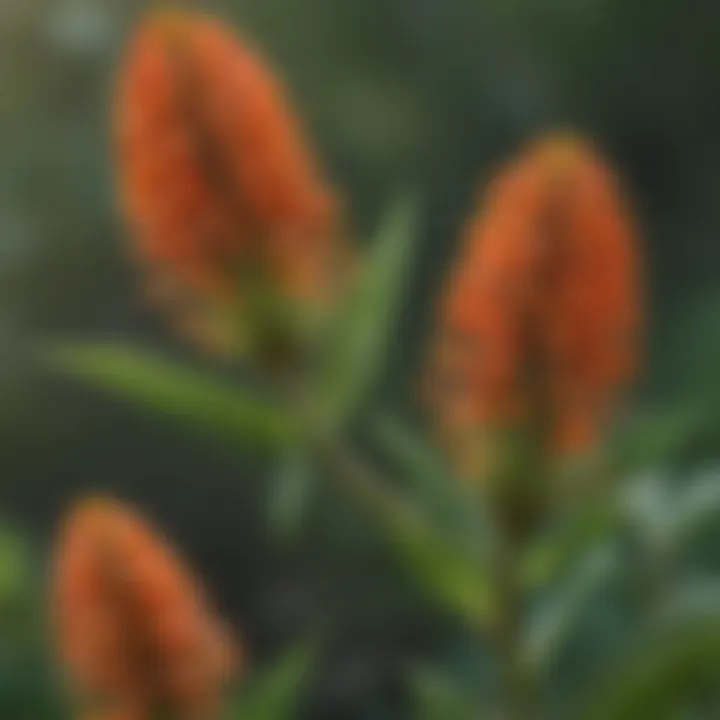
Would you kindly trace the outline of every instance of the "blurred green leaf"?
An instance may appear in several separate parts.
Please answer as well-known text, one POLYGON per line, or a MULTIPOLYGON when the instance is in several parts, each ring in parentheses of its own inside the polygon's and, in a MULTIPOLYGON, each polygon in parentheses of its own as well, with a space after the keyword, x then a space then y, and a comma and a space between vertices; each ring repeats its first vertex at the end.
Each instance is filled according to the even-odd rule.
POLYGON ((615 532, 621 524, 622 516, 616 503, 612 496, 603 498, 579 508, 558 527, 538 537, 525 552, 521 567, 521 576, 524 584, 529 587, 538 588, 554 580, 571 569, 585 557, 587 553, 615 532))
POLYGON ((393 549, 427 591, 432 596, 451 612, 463 618, 472 626, 484 628, 493 616, 492 592, 489 575, 489 563, 481 547, 473 552, 465 545, 438 531, 413 502, 377 479, 373 473, 346 452, 335 452, 329 464, 337 482, 374 517, 393 549))
POLYGON ((441 531, 461 541, 479 545, 488 545, 488 520, 483 513, 479 502, 473 499, 436 452, 404 422, 387 414, 376 418, 371 427, 374 438, 392 466, 405 482, 405 486, 424 511, 430 522, 441 531))
POLYGON ((720 674, 720 611, 716 605, 711 611, 697 612, 691 609, 676 614, 649 633, 628 653, 614 664, 608 677, 593 694, 583 718, 590 720, 675 720, 676 714, 692 697, 695 691, 706 683, 716 681, 720 674))
POLYGON ((442 671, 435 668, 423 667, 415 670, 412 674, 410 680, 415 709, 413 717, 419 720, 481 720, 486 716, 479 712, 477 699, 459 682, 442 671))
POLYGON ((611 547, 603 545, 591 551, 576 570, 566 579, 561 588, 552 592, 530 618, 524 641, 525 662, 536 674, 549 671, 567 639, 572 636, 576 624, 597 592, 606 586, 616 567, 618 558, 611 547))
MULTIPOLYGON (((524 583, 530 587, 540 587, 568 571, 594 547, 625 527, 638 529, 653 548, 671 552, 679 550, 684 543, 716 516, 720 515, 720 482, 715 474, 709 473, 692 482, 684 482, 675 487, 663 476, 655 472, 628 478, 621 484, 609 485, 579 506, 574 507, 565 520, 558 526, 537 538, 526 551, 521 570, 524 583)), ((657 457, 656 453, 649 453, 646 458, 657 457)))
POLYGON ((31 564, 30 549, 24 537, 12 527, 2 524, 0 528, 0 611, 4 617, 9 606, 14 606, 19 602, 24 602, 27 593, 30 589, 31 575, 31 564))
POLYGON ((331 429, 341 426, 350 420, 377 379, 385 360, 388 345, 400 311, 406 277, 410 268, 414 241, 416 237, 414 205, 406 200, 396 204, 385 219, 369 252, 364 269, 341 311, 321 360, 317 388, 313 395, 322 422, 331 429))
POLYGON ((303 696, 318 660, 319 648, 317 641, 305 641, 291 648, 277 661, 252 678, 232 707, 227 720, 291 720, 298 717, 303 696))
POLYGON ((432 531, 418 518, 408 513, 386 517, 385 528, 397 551, 427 590, 450 610, 462 617, 470 624, 484 629, 493 617, 492 591, 487 568, 478 558, 471 558, 459 548, 432 531))
POLYGON ((716 471, 702 474, 686 484, 684 483, 678 488, 677 495, 670 509, 672 522, 671 539, 673 549, 677 551, 710 524, 720 518, 720 474, 716 471))
POLYGON ((618 505, 631 526, 640 536, 646 547, 666 551, 669 547, 672 519, 670 515, 674 512, 674 502, 670 502, 670 485, 669 478, 658 472, 651 472, 628 480, 618 493, 618 505))
POLYGON ((682 551, 685 545, 720 515, 720 476, 714 471, 684 480, 680 483, 673 482, 671 477, 656 473, 642 476, 627 484, 620 497, 624 513, 640 533, 646 545, 669 555, 682 551))
POLYGON ((421 493, 435 495, 440 489, 449 484, 449 469, 438 454, 404 422, 388 414, 376 416, 371 428, 373 436, 384 450, 388 451, 392 459, 399 468, 403 470, 404 474, 421 493))
POLYGON ((283 541, 289 541, 297 537, 307 516, 317 485, 317 475, 309 457, 305 453, 289 452, 282 458, 272 485, 269 501, 269 525, 274 534, 283 541))
POLYGON ((40 604, 43 600, 39 596, 44 590, 40 583, 41 571, 33 546, 29 538, 13 522, 4 521, 0 523, 0 649, 12 648, 21 653, 36 643, 39 637, 43 637, 44 628, 40 626, 39 619, 41 615, 40 604))
POLYGON ((297 436, 296 428, 288 415, 280 408, 239 387, 225 383, 146 352, 121 345, 94 343, 65 344, 52 349, 46 357, 54 368, 151 410, 175 418, 202 430, 207 430, 235 439, 272 447, 284 446, 297 436))

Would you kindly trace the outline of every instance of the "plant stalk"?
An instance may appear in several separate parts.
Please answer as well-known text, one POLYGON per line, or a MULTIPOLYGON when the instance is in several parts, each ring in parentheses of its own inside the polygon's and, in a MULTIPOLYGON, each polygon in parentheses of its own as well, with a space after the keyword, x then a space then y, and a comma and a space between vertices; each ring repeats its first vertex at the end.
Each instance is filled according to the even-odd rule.
POLYGON ((505 720, 532 720, 535 716, 535 703, 533 683, 522 654, 523 608, 523 601, 520 577, 520 563, 527 538, 526 532, 518 526, 506 521, 497 542, 495 557, 495 576, 497 604, 497 615, 495 641, 500 667, 503 710, 501 717, 505 720))

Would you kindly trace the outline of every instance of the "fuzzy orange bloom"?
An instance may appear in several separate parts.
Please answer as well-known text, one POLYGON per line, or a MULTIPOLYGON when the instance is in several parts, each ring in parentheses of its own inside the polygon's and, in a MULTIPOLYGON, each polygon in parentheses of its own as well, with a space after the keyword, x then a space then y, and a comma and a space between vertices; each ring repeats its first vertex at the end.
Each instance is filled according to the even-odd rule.
POLYGON ((441 328, 429 381, 430 396, 446 437, 461 444, 483 428, 509 426, 538 421, 555 451, 583 450, 591 446, 623 386, 635 369, 640 322, 638 257, 635 229, 615 179, 595 149, 573 138, 553 137, 537 144, 503 171, 490 188, 483 211, 469 222, 458 262, 452 274, 441 307, 441 328))
POLYGON ((222 296, 234 293, 244 271, 263 278, 281 295, 304 298, 325 292, 333 279, 333 265, 339 245, 336 241, 337 206, 304 142, 299 124, 288 106, 282 88, 259 57, 218 20, 194 12, 162 11, 153 13, 136 31, 120 78, 117 108, 117 143, 121 199, 137 250, 152 275, 156 269, 184 287, 222 296))
POLYGON ((172 712, 172 716, 189 720, 209 720, 219 716, 223 687, 236 669, 236 654, 228 633, 212 613, 201 586, 161 536, 157 535, 134 511, 110 499, 85 500, 69 514, 63 525, 57 548, 52 611, 57 623, 60 654, 89 711, 87 717, 150 720, 160 708, 172 712))

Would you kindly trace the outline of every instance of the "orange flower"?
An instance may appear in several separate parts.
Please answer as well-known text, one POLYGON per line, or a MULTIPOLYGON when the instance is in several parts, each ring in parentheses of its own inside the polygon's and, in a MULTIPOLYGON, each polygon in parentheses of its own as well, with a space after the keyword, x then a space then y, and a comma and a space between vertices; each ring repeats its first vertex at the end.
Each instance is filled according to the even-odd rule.
POLYGON ((206 720, 219 716, 223 686, 230 678, 235 665, 232 643, 221 624, 213 616, 200 585, 166 543, 133 511, 112 500, 94 499, 81 502, 65 520, 58 543, 54 581, 53 610, 57 622, 61 655, 90 711, 89 717, 150 720, 159 707, 175 712, 173 717, 206 720))
POLYGON ((138 252, 154 281, 156 274, 172 278, 178 288, 226 299, 233 296, 247 273, 270 284, 274 292, 292 299, 322 296, 336 279, 335 265, 339 258, 336 204, 304 142, 298 122, 289 107, 281 87, 260 58, 217 19, 190 12, 156 12, 137 30, 121 75, 117 109, 117 140, 121 199, 138 252))
POLYGON ((472 219, 466 231, 460 257, 451 277, 440 311, 441 332, 436 346, 429 385, 431 402, 439 414, 443 435, 460 447, 473 442, 484 428, 516 426, 530 421, 547 433, 550 444, 559 452, 586 449, 593 443, 621 388, 634 372, 640 321, 638 264, 635 231, 614 178, 596 151, 574 138, 554 137, 537 144, 503 171, 489 190, 483 213, 472 219))

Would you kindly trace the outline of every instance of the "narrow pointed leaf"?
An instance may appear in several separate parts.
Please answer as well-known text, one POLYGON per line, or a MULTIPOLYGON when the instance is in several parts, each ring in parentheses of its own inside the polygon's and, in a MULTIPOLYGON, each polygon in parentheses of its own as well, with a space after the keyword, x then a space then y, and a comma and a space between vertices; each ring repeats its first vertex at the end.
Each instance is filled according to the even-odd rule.
POLYGON ((610 497, 581 509, 557 528, 546 533, 534 541, 526 551, 522 561, 521 570, 522 581, 527 587, 534 588, 541 587, 568 572, 581 562, 593 548, 602 543, 620 528, 623 518, 614 498, 610 497))
POLYGON ((402 480, 403 487, 422 511, 434 528, 457 541, 476 548, 487 547, 489 540, 488 520, 480 504, 451 472, 438 454, 404 422, 387 415, 376 417, 371 427, 372 434, 379 449, 383 451, 393 469, 402 480))
POLYGON ((288 415, 280 408, 240 387, 206 376, 161 357, 122 345, 94 343, 57 346, 49 352, 48 359, 52 367, 141 407, 176 419, 201 430, 223 435, 232 439, 273 447, 285 445, 296 436, 296 428, 288 415))
POLYGON ((392 208, 370 250, 364 269, 341 312, 322 357, 315 395, 318 414, 327 427, 333 428, 344 424, 352 417, 376 382, 383 368, 392 334, 397 322, 405 287, 405 281, 411 262, 413 242, 416 236, 414 208, 409 202, 401 202, 392 208))
POLYGON ((526 632, 523 651, 526 663, 536 675, 549 670, 556 661, 566 642, 571 636, 590 603, 600 590, 606 587, 617 566, 617 557, 610 546, 600 546, 591 552, 560 588, 551 594, 531 616, 526 632))
POLYGON ((430 595, 445 608, 476 628, 485 628, 493 615, 492 593, 489 576, 489 565, 481 547, 471 553, 468 547, 441 533, 414 503, 398 491, 379 481, 353 458, 339 456, 330 462, 336 482, 373 517, 392 549, 430 595))

